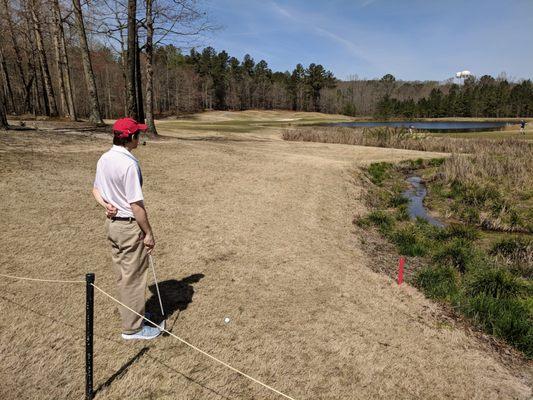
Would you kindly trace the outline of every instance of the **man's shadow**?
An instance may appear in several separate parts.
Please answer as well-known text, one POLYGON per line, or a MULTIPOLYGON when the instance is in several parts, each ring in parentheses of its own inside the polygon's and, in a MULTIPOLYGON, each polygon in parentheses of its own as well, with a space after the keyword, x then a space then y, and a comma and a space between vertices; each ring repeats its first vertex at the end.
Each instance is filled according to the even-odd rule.
MULTIPOLYGON (((199 273, 189 276, 179 281, 173 279, 159 282, 159 288, 166 320, 168 319, 177 311, 184 311, 192 301, 194 291, 193 284, 198 282, 206 275, 199 273)), ((163 320, 155 283, 148 287, 152 295, 147 301, 145 308, 146 313, 150 315, 149 319, 159 325, 163 320)))

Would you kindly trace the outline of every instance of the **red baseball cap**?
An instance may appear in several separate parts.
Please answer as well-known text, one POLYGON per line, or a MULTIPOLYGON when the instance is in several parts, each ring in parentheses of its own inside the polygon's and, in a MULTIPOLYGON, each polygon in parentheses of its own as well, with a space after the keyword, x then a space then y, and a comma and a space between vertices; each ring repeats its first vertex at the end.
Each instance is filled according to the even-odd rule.
POLYGON ((126 138, 130 135, 132 135, 139 131, 146 131, 149 127, 145 124, 141 124, 137 122, 133 119, 128 117, 129 118, 125 118, 119 119, 114 123, 113 128, 113 132, 121 132, 118 136, 120 138, 126 138))

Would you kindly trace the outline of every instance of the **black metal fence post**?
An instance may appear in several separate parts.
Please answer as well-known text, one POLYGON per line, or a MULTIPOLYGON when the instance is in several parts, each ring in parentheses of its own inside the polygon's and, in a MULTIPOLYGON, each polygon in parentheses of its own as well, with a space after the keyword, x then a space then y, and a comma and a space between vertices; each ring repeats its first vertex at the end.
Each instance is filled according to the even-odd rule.
POLYGON ((86 400, 92 400, 94 395, 93 390, 93 327, 94 305, 94 287, 91 285, 95 282, 95 277, 94 273, 87 273, 86 276, 86 338, 85 342, 86 362, 86 400))

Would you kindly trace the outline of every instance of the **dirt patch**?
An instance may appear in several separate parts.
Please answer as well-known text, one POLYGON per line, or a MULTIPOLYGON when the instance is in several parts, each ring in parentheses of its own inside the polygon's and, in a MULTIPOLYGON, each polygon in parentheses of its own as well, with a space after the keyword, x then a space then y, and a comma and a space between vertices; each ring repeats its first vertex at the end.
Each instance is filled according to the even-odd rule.
MULTIPOLYGON (((502 362, 471 334, 441 322, 436 311, 440 308, 407 285, 400 288, 387 276, 373 272, 352 225, 353 215, 363 211, 362 189, 348 172, 356 166, 373 162, 428 157, 433 154, 413 151, 314 143, 292 143, 281 141, 278 128, 250 133, 218 133, 248 140, 168 140, 141 146, 136 153, 143 167, 147 203, 158 242, 155 256, 160 280, 167 283, 182 306, 176 307, 168 323, 175 334, 297 399, 438 398, 529 398, 530 367, 518 371, 502 362)), ((0 134, 0 216, 3 226, 0 236, 0 272, 44 278, 79 279, 86 271, 96 272, 96 282, 108 292, 115 293, 109 254, 103 232, 103 214, 90 195, 96 160, 109 146, 109 137, 59 134, 40 137, 18 133, 0 134)), ((35 284, 0 280, 0 398, 83 398, 84 286, 35 284)), ((150 343, 124 343, 119 336, 119 318, 112 303, 100 296, 96 296, 95 387, 101 387, 125 365, 129 365, 118 378, 100 390, 97 398, 239 399, 280 398, 166 337, 150 343)), ((160 123, 160 131, 168 137, 184 136, 160 123)))

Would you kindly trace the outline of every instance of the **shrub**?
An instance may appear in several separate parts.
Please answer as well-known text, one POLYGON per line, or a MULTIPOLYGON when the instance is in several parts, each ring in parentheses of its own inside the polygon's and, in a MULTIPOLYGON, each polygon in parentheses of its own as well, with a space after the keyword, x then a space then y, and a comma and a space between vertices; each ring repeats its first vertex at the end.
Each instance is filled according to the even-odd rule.
POLYGON ((442 198, 446 197, 444 185, 442 182, 434 181, 433 181, 430 186, 427 187, 428 194, 437 198, 442 198))
POLYGON ((498 217, 501 213, 510 208, 509 204, 508 204, 507 200, 503 199, 498 199, 493 202, 490 207, 491 211, 493 217, 498 217))
POLYGON ((393 227, 394 222, 391 216, 388 214, 382 211, 372 211, 367 217, 370 222, 381 230, 385 230, 390 229, 393 227))
POLYGON ((352 221, 353 223, 361 228, 367 228, 369 225, 370 227, 370 221, 365 217, 354 217, 353 221, 352 221))
POLYGON ((516 237, 505 238, 493 244, 490 250, 490 255, 500 255, 506 258, 518 261, 531 261, 533 250, 533 240, 529 238, 525 237, 518 236, 516 237))
POLYGON ((533 278, 533 240, 527 237, 518 236, 516 237, 504 238, 492 245, 489 253, 508 266, 510 271, 525 278, 529 279, 533 278))
POLYGON ((406 221, 409 219, 409 215, 407 205, 405 204, 399 205, 396 211, 396 219, 399 221, 406 221))
POLYGON ((428 252, 428 246, 426 240, 424 236, 419 230, 416 226, 407 226, 392 233, 391 238, 393 242, 397 245, 399 253, 403 255, 412 256, 425 256, 428 252))
POLYGON ((484 330, 496 336, 504 339, 508 342, 524 352, 528 358, 533 358, 533 325, 532 316, 526 301, 519 299, 499 299, 489 295, 480 294, 470 298, 465 298, 461 305, 461 310, 468 316, 481 325, 484 330))
POLYGON ((470 297, 474 297, 481 294, 499 299, 517 298, 528 293, 528 285, 524 283, 507 271, 501 268, 486 268, 484 269, 480 269, 474 272, 465 286, 465 293, 470 297))
POLYGON ((445 159, 443 158, 433 158, 435 159, 430 159, 428 162, 429 166, 436 167, 440 166, 441 165, 445 162, 445 159))
POLYGON ((509 212, 509 221, 511 226, 517 226, 521 225, 522 221, 520 216, 519 215, 516 210, 512 209, 509 212))
POLYGON ((462 224, 450 224, 444 229, 440 230, 437 234, 436 238, 442 240, 449 240, 455 238, 462 239, 466 241, 473 241, 479 238, 479 234, 476 229, 470 226, 462 224))
POLYGON ((400 193, 394 193, 389 200, 389 204, 387 204, 391 207, 398 207, 405 204, 409 203, 409 200, 400 193))
POLYGON ((437 299, 446 299, 450 300, 457 296, 459 277, 457 271, 450 267, 444 266, 438 266, 440 267, 425 268, 418 273, 415 278, 415 283, 418 287, 422 288, 427 297, 437 299))
POLYGON ((384 179, 386 179, 389 175, 389 171, 392 167, 392 163, 382 162, 377 163, 373 163, 368 167, 368 171, 370 179, 373 183, 377 185, 381 185, 384 179))
POLYGON ((432 258, 436 262, 441 265, 447 265, 456 268, 460 273, 465 273, 468 268, 473 265, 477 255, 470 242, 467 240, 460 238, 455 238, 447 243, 446 243, 435 252, 432 258))
POLYGON ((415 160, 409 160, 408 163, 410 169, 419 169, 423 167, 424 165, 424 159, 420 158, 419 158, 415 160))
POLYGON ((454 180, 451 185, 451 198, 459 199, 467 205, 476 206, 482 206, 489 201, 501 201, 501 195, 497 188, 490 186, 481 186, 475 183, 468 183, 456 180, 454 180))
POLYGON ((480 221, 480 217, 479 210, 477 207, 469 206, 460 211, 460 217, 466 222, 472 224, 478 224, 480 221))

